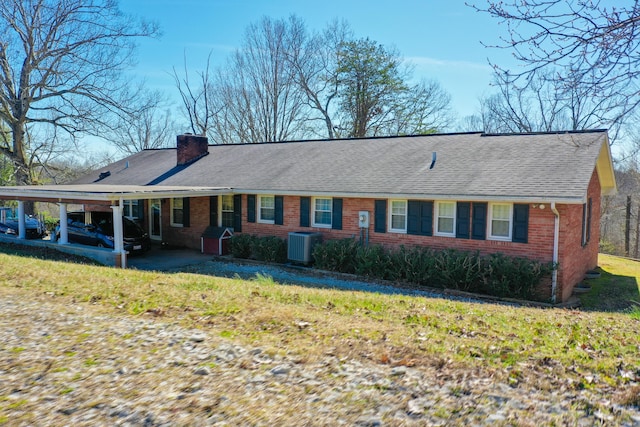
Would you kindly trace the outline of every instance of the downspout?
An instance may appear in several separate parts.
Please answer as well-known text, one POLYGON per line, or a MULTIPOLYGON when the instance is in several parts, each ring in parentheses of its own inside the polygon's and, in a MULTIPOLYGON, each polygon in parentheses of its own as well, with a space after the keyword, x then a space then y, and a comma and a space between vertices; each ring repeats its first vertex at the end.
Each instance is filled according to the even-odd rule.
POLYGON ((560 215, 556 207, 555 202, 551 202, 551 209, 555 216, 554 225, 554 231, 553 254, 553 263, 554 267, 552 273, 552 303, 556 303, 557 279, 558 254, 559 244, 559 235, 560 215))

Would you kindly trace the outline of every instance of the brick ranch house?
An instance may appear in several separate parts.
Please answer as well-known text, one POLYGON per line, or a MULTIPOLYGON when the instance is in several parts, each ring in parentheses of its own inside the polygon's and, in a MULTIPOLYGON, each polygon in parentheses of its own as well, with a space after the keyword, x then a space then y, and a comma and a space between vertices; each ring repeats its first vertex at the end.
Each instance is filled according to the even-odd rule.
MULTIPOLYGON (((559 264, 548 289, 552 301, 566 301, 587 270, 597 267, 601 196, 615 193, 616 186, 606 130, 521 134, 496 134, 468 133, 234 145, 209 145, 205 136, 178 135, 176 148, 146 150, 130 156, 82 178, 60 190, 80 188, 84 197, 92 191, 122 189, 119 200, 112 198, 126 216, 137 218, 155 240, 200 250, 202 234, 208 226, 229 227, 238 233, 287 238, 289 231, 312 231, 321 233, 324 240, 366 236, 367 242, 388 247, 422 245, 437 249, 452 248, 489 254, 499 253, 559 264), (370 226, 364 231, 358 219, 363 211, 370 215, 370 226), (173 191, 143 192, 156 187, 173 191)), ((86 201, 88 210, 101 208, 86 201)))

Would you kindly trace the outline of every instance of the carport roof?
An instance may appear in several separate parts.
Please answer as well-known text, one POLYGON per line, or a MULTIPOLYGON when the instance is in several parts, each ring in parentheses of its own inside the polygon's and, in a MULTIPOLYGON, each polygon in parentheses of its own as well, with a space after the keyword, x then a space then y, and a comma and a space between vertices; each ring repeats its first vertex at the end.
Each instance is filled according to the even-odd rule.
POLYGON ((158 186, 127 185, 86 184, 79 184, 75 185, 14 186, 0 187, 0 199, 6 199, 19 200, 36 199, 40 201, 60 202, 79 201, 89 201, 114 202, 121 200, 127 200, 184 197, 208 196, 231 193, 231 188, 221 187, 158 186))

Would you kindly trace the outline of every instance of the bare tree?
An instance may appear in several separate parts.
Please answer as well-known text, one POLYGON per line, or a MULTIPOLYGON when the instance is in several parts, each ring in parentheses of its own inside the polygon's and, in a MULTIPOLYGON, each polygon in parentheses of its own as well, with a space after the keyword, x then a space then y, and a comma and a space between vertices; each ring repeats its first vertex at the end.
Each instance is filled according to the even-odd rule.
MULTIPOLYGON (((617 97, 595 98, 588 96, 587 89, 572 75, 566 76, 561 82, 556 81, 543 71, 535 71, 525 78, 513 80, 505 73, 496 73, 494 83, 499 92, 481 99, 481 114, 483 130, 487 132, 528 132, 570 130, 579 130, 602 127, 614 124, 616 118, 610 115, 620 103, 617 97)), ((618 127, 614 126, 612 137, 616 135, 618 127)))
MULTIPOLYGON (((314 113, 309 117, 309 121, 320 121, 325 132, 320 132, 325 138, 335 139, 335 127, 334 118, 336 109, 335 105, 339 93, 338 64, 341 48, 347 41, 352 39, 352 32, 346 21, 335 21, 329 24, 325 30, 317 34, 309 35, 303 23, 293 16, 290 20, 292 22, 290 36, 294 41, 290 44, 295 49, 288 54, 289 64, 292 70, 294 79, 306 96, 306 106, 314 113)), ((311 126, 313 132, 316 126, 311 126)))
POLYGON ((194 134, 201 135, 208 135, 215 111, 210 108, 212 104, 213 80, 210 69, 211 52, 207 59, 205 71, 197 73, 197 83, 192 83, 187 65, 186 53, 184 60, 184 76, 179 76, 174 66, 172 75, 182 100, 184 108, 184 113, 189 122, 191 130, 194 134))
POLYGON ((218 106, 218 113, 212 117, 220 122, 213 128, 214 140, 220 143, 247 143, 284 141, 298 138, 303 135, 304 115, 304 95, 295 81, 289 64, 288 53, 299 49, 289 44, 297 39, 288 36, 291 29, 296 23, 294 17, 290 20, 275 20, 265 17, 260 22, 248 26, 242 47, 231 57, 227 67, 219 71, 214 88, 219 100, 213 104, 218 106))
POLYGON ((133 154, 143 150, 167 147, 171 145, 176 133, 176 127, 172 121, 167 100, 160 92, 151 92, 143 91, 136 101, 138 104, 134 112, 124 112, 120 114, 114 124, 111 132, 107 132, 102 136, 125 154, 133 154))
POLYGON ((11 139, 0 141, 0 153, 12 160, 15 171, 15 182, 20 185, 33 183, 32 158, 35 148, 41 144, 34 137, 45 134, 37 129, 50 127, 65 133, 73 138, 84 133, 99 134, 114 111, 126 110, 128 105, 121 96, 128 83, 122 79, 122 71, 131 64, 135 38, 157 35, 157 30, 154 26, 123 15, 113 0, 5 0, 0 3, 0 123, 10 129, 11 139))
POLYGON ((194 132, 208 135, 215 143, 246 143, 280 141, 321 136, 331 139, 339 137, 428 133, 442 129, 450 123, 450 97, 436 82, 428 81, 410 84, 411 68, 405 64, 395 50, 386 48, 367 39, 353 40, 349 26, 343 22, 332 22, 322 33, 310 34, 301 20, 294 15, 287 19, 275 20, 266 17, 248 27, 243 44, 222 68, 213 73, 205 72, 199 75, 199 82, 195 86, 189 81, 186 66, 184 79, 174 76, 194 132))
MULTIPOLYGON (((637 0, 621 6, 608 6, 599 1, 536 0, 523 1, 489 1, 487 6, 470 5, 477 10, 486 12, 507 24, 508 33, 496 47, 511 50, 517 60, 525 66, 521 70, 515 71, 500 69, 513 81, 529 77, 545 69, 544 76, 559 87, 564 84, 582 99, 608 100, 609 113, 597 120, 608 126, 620 123, 628 112, 634 109, 639 103, 638 78, 640 74, 640 52, 637 41, 640 37, 640 7, 637 0)), ((583 119, 586 114, 579 114, 583 119)))
POLYGON ((374 133, 374 135, 410 135, 435 133, 449 126, 452 122, 452 118, 450 105, 451 97, 436 81, 422 81, 400 94, 391 110, 392 117, 387 126, 374 133))

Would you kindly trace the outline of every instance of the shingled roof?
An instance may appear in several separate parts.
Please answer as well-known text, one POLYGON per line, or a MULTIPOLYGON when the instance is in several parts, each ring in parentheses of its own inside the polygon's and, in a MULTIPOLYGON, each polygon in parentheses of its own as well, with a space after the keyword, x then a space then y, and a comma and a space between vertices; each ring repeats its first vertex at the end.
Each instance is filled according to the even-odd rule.
POLYGON ((475 133, 335 140, 324 140, 238 145, 208 145, 209 154, 188 165, 176 166, 176 149, 145 150, 112 164, 78 180, 74 184, 145 185, 217 187, 231 188, 233 193, 296 195, 329 195, 343 197, 368 197, 467 200, 509 200, 513 201, 583 203, 593 171, 597 169, 604 194, 616 191, 606 130, 577 132, 494 135, 475 133), (100 172, 111 173, 97 182, 100 172), (434 152, 437 160, 431 169, 434 152))

